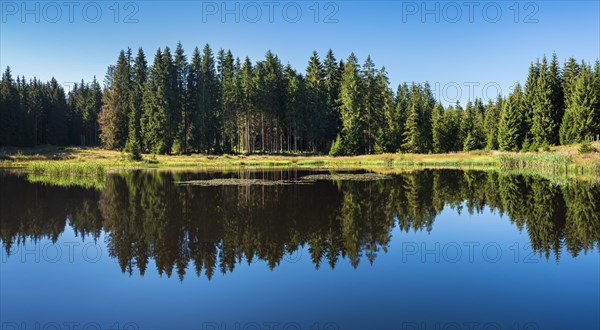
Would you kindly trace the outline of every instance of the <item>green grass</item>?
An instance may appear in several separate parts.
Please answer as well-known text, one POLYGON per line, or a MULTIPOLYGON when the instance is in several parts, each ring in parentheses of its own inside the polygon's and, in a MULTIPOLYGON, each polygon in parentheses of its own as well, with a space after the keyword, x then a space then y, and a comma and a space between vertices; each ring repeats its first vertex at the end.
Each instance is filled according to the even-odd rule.
POLYGON ((27 168, 30 173, 39 176, 55 176, 59 177, 70 176, 104 176, 107 171, 106 166, 98 163, 81 161, 79 162, 53 161, 36 161, 28 164, 27 168))
POLYGON ((91 188, 98 190, 103 190, 106 180, 106 176, 71 176, 73 175, 65 176, 39 175, 31 173, 27 175, 27 180, 32 183, 40 183, 46 185, 64 187, 81 187, 90 189, 91 188))
MULTIPOLYGON (((125 153, 97 148, 83 148, 71 147, 63 148, 48 146, 21 149, 17 148, 8 148, 0 149, 0 167, 21 168, 37 175, 76 176, 98 176, 104 173, 118 170, 141 169, 180 170, 214 170, 219 171, 242 168, 250 169, 289 168, 324 169, 365 169, 381 171, 391 171, 407 169, 440 168, 516 171, 528 170, 549 173, 553 175, 600 176, 600 152, 593 152, 582 154, 578 151, 579 145, 552 147, 551 151, 532 153, 521 153, 490 151, 478 151, 441 154, 390 154, 336 157, 301 154, 269 155, 223 155, 219 156, 195 154, 189 155, 142 155, 142 160, 138 161, 131 160, 125 153)), ((591 143, 596 149, 600 149, 600 143, 591 143)))
POLYGON ((566 171, 568 167, 572 162, 572 156, 559 153, 527 153, 523 154, 503 154, 499 156, 499 168, 509 170, 529 168, 530 169, 539 169, 539 170, 555 172, 566 171))
POLYGON ((105 165, 96 163, 86 162, 81 160, 76 162, 68 161, 35 161, 27 164, 27 169, 28 173, 27 178, 29 182, 55 186, 68 187, 76 186, 101 190, 104 186, 106 178, 107 169, 105 165))

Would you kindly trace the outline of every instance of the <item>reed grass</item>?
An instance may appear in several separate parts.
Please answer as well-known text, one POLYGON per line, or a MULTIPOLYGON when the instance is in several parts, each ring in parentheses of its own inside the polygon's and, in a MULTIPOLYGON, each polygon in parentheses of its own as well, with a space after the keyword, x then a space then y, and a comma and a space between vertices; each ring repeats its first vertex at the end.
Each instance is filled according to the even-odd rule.
POLYGON ((59 177, 70 176, 104 176, 106 173, 106 166, 102 164, 93 162, 83 162, 85 161, 77 162, 53 161, 46 161, 42 162, 33 162, 28 164, 27 169, 33 174, 39 176, 43 175, 48 176, 55 176, 59 177))
POLYGON ((27 180, 32 183, 40 183, 46 185, 62 187, 84 187, 82 188, 101 190, 104 188, 106 180, 106 176, 103 175, 99 176, 63 176, 43 175, 39 175, 31 173, 27 175, 27 180))

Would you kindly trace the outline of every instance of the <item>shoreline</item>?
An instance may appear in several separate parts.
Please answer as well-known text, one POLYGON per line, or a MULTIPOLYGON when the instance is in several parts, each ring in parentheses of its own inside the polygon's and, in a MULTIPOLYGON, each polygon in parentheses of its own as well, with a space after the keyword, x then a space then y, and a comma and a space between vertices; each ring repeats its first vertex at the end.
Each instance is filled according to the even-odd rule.
MULTIPOLYGON (((281 169, 285 168, 314 169, 374 169, 385 170, 425 168, 437 169, 446 168, 452 169, 513 170, 532 170, 546 172, 598 176, 600 175, 600 151, 581 155, 578 151, 578 145, 553 147, 548 151, 523 153, 519 152, 479 151, 438 154, 384 154, 336 157, 304 154, 266 155, 255 154, 251 155, 152 155, 144 154, 141 161, 131 161, 126 153, 98 148, 61 147, 47 146, 28 148, 0 148, 0 169, 31 169, 33 165, 42 169, 46 166, 64 166, 67 172, 72 168, 91 166, 104 168, 107 172, 113 171, 143 169, 158 170, 224 170, 241 168, 246 169, 281 169)), ((592 145, 599 151, 600 143, 596 142, 592 145)))

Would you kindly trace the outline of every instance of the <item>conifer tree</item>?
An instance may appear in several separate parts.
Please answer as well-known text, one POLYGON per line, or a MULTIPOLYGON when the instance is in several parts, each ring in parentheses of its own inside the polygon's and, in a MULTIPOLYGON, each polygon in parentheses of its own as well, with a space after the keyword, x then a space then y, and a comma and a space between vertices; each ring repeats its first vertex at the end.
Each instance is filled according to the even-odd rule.
POLYGON ((565 107, 563 85, 563 79, 561 70, 556 53, 553 53, 549 68, 549 82, 551 91, 550 102, 552 104, 551 113, 554 124, 553 130, 551 134, 551 143, 558 145, 560 142, 559 133, 565 107))
POLYGON ((515 151, 520 150, 525 136, 525 121, 523 109, 523 96, 521 87, 518 83, 512 92, 507 98, 503 105, 498 131, 498 142, 500 150, 515 151))
POLYGON ((2 76, 2 79, 0 83, 0 145, 4 146, 9 145, 16 145, 17 133, 17 118, 19 110, 19 98, 16 86, 11 73, 10 67, 7 67, 2 76))
POLYGON ((443 153, 449 151, 446 146, 446 142, 449 137, 448 134, 447 123, 445 120, 444 111, 443 107, 441 103, 437 103, 434 108, 432 112, 432 135, 433 143, 432 147, 434 153, 443 153))
POLYGON ((399 152, 402 148, 404 129, 406 122, 408 111, 409 88, 408 90, 408 84, 404 83, 399 85, 394 99, 393 109, 390 118, 387 118, 388 134, 387 141, 388 139, 388 150, 391 152, 399 152))
POLYGON ((555 115, 553 113, 559 110, 554 111, 552 102, 553 96, 553 88, 552 83, 553 79, 550 75, 545 55, 538 69, 537 77, 532 97, 529 104, 531 107, 531 124, 529 133, 530 139, 534 146, 543 146, 548 145, 554 142, 553 134, 558 130, 554 119, 555 115))
POLYGON ((376 78, 376 105, 374 113, 376 114, 375 123, 377 131, 375 139, 375 153, 395 152, 394 151, 388 140, 391 133, 389 129, 391 125, 390 121, 392 120, 394 111, 393 97, 393 93, 389 86, 389 81, 385 67, 382 67, 378 72, 376 78))
POLYGON ((128 134, 128 119, 130 100, 129 91, 130 93, 130 69, 131 52, 129 49, 127 52, 121 51, 114 69, 109 68, 107 75, 107 84, 104 95, 103 104, 104 106, 99 118, 102 142, 107 148, 120 150, 124 148, 128 134))
POLYGON ((288 64, 284 70, 284 78, 286 87, 285 104, 285 119, 287 131, 286 142, 288 152, 289 151, 297 151, 300 118, 299 119, 300 111, 305 106, 310 106, 310 102, 307 102, 304 96, 305 92, 303 91, 305 83, 300 75, 288 64))
POLYGON ((361 142, 363 127, 362 117, 363 111, 361 107, 362 103, 361 82, 359 74, 359 68, 358 61, 354 53, 351 53, 344 65, 340 87, 340 111, 342 123, 342 129, 330 151, 331 155, 354 155, 359 153, 363 150, 361 142))
POLYGON ((186 85, 185 102, 187 109, 187 124, 189 125, 187 131, 187 146, 190 150, 194 150, 197 152, 201 152, 201 125, 199 125, 201 121, 201 90, 202 86, 201 75, 201 55, 198 47, 195 47, 189 65, 187 74, 186 85))
POLYGON ((306 70, 305 83, 306 103, 308 112, 307 113, 308 117, 306 121, 308 138, 310 142, 310 148, 313 152, 317 152, 319 148, 318 141, 323 139, 326 127, 325 128, 327 98, 324 82, 324 72, 317 53, 314 50, 306 70))
POLYGON ((214 56, 210 47, 207 43, 203 49, 200 74, 201 80, 201 113, 196 124, 202 133, 201 140, 203 140, 202 146, 208 154, 212 149, 216 150, 215 141, 218 137, 219 121, 218 119, 219 105, 218 99, 219 91, 218 79, 216 73, 214 56))
MULTIPOLYGON (((563 143, 575 143, 583 141, 588 137, 594 137, 600 133, 600 94, 598 73, 593 71, 590 65, 582 63, 579 75, 576 78, 571 90, 568 104, 562 126, 562 136, 563 143)), ((598 63, 596 63, 596 72, 598 69, 598 63)))
POLYGON ((462 150, 463 146, 463 142, 461 132, 461 120, 463 111, 460 105, 457 100, 456 106, 449 106, 444 113, 444 120, 446 135, 446 139, 442 141, 444 146, 443 150, 450 151, 458 151, 462 150))
POLYGON ((485 109, 484 128, 485 133, 486 137, 486 141, 485 148, 488 150, 494 150, 498 149, 498 129, 503 103, 503 98, 499 95, 497 98, 495 104, 491 99, 485 109))
POLYGON ((228 153, 232 151, 233 140, 234 140, 236 96, 235 88, 234 59, 231 51, 224 52, 224 50, 220 50, 218 57, 218 79, 220 83, 219 98, 219 106, 218 119, 220 123, 219 138, 220 143, 217 147, 219 151, 228 153))
POLYGON ((46 138, 48 144, 57 145, 67 145, 68 143, 67 106, 66 101, 66 96, 63 87, 59 85, 56 79, 52 78, 49 84, 48 94, 49 93, 47 109, 46 138))
MULTIPOLYGON (((246 57, 242 66, 241 71, 240 83, 241 87, 241 106, 243 110, 244 122, 244 149, 246 153, 250 153, 254 152, 254 139, 253 141, 254 133, 254 118, 256 110, 256 97, 254 81, 254 71, 253 66, 249 58, 246 57)), ((297 126, 297 122, 295 122, 294 131, 294 136, 296 139, 297 126)))
POLYGON ((176 80, 176 87, 174 93, 176 96, 174 106, 177 108, 175 121, 174 125, 176 125, 175 143, 177 151, 184 154, 188 152, 188 144, 191 124, 191 120, 189 104, 187 102, 187 96, 188 94, 187 87, 189 68, 187 61, 187 57, 184 52, 182 45, 178 43, 176 48, 174 61, 176 80))
POLYGON ((481 109, 481 100, 476 99, 475 103, 468 101, 466 105, 465 110, 461 119, 461 134, 464 138, 463 145, 463 151, 469 151, 483 148, 484 135, 483 132, 483 117, 481 109))
POLYGON ((171 155, 181 117, 181 109, 179 101, 177 69, 169 47, 165 47, 162 56, 162 63, 159 78, 156 82, 157 83, 158 97, 163 100, 161 101, 165 108, 166 120, 166 125, 163 138, 165 152, 171 155))
POLYGON ((424 147, 422 132, 423 123, 422 118, 423 111, 422 94, 420 86, 416 85, 412 82, 410 89, 407 108, 408 112, 403 135, 403 142, 402 147, 404 151, 414 153, 424 152, 424 147))
POLYGON ((436 103, 434 96, 429 83, 426 81, 422 88, 421 103, 422 101, 421 126, 422 148, 423 152, 431 152, 432 148, 432 112, 434 107, 436 103))
POLYGON ((158 49, 154 58, 154 63, 149 72, 144 91, 143 98, 143 114, 141 120, 141 131, 144 141, 144 146, 146 151, 158 154, 163 154, 169 152, 169 138, 167 130, 169 126, 167 102, 164 96, 165 67, 165 63, 161 49, 158 49))
POLYGON ((146 82, 147 74, 147 62, 142 48, 139 48, 132 70, 132 75, 129 112, 128 138, 125 149, 130 153, 134 159, 138 159, 142 156, 140 154, 143 147, 141 136, 141 129, 140 122, 142 111, 143 94, 146 82))
POLYGON ((341 124, 339 109, 339 95, 340 91, 341 69, 337 62, 332 50, 330 49, 327 53, 323 62, 324 87, 326 94, 326 120, 325 139, 329 145, 336 137, 340 130, 341 124))
POLYGON ((367 154, 371 154, 373 151, 374 136, 377 129, 377 125, 378 115, 376 111, 376 100, 377 98, 376 83, 375 77, 377 73, 375 67, 376 66, 369 55, 362 67, 361 75, 362 85, 362 98, 364 113, 363 119, 365 124, 365 132, 363 133, 367 154))
POLYGON ((528 74, 524 88, 522 102, 523 111, 524 111, 525 138, 528 142, 527 141, 528 145, 532 139, 530 132, 532 126, 534 111, 534 107, 537 87, 536 87, 539 74, 539 59, 535 64, 532 62, 529 68, 528 74))
POLYGON ((571 57, 565 64, 563 70, 563 82, 564 104, 565 109, 559 131, 559 135, 561 144, 568 144, 576 142, 576 135, 574 130, 575 120, 575 112, 576 106, 573 105, 573 97, 577 80, 581 70, 580 66, 575 59, 571 57))

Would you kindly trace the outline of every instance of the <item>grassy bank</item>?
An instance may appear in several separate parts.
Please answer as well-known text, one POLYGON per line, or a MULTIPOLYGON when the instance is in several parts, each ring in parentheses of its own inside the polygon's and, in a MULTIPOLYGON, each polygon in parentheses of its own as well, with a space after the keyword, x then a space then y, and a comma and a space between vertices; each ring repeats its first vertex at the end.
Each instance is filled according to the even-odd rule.
MULTIPOLYGON (((596 152, 584 154, 579 153, 577 145, 554 147, 551 151, 535 153, 511 153, 492 151, 477 151, 465 153, 433 154, 392 154, 339 157, 304 155, 224 155, 220 156, 202 155, 143 155, 143 161, 131 161, 125 153, 95 148, 74 148, 40 147, 28 149, 18 149, 10 148, 0 149, 0 166, 5 167, 25 169, 37 175, 66 176, 70 175, 87 176, 97 176, 109 171, 128 169, 204 169, 253 168, 365 168, 453 168, 476 169, 498 169, 504 171, 516 171, 525 170, 556 174, 600 176, 600 153, 596 152)), ((600 151, 600 143, 595 143, 594 147, 600 151)))

